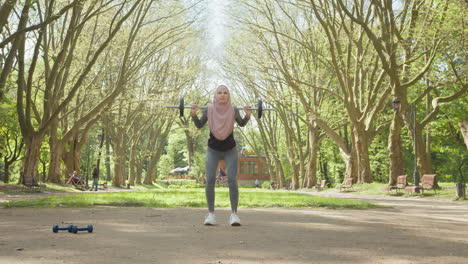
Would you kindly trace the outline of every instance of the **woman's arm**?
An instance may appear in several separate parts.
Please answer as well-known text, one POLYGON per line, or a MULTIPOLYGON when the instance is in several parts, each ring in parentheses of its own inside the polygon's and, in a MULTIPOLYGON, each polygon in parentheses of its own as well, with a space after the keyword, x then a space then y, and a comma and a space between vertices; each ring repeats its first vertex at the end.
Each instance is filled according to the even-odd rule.
POLYGON ((207 109, 203 111, 203 114, 201 118, 199 119, 195 112, 195 114, 191 114, 192 118, 193 121, 197 128, 201 128, 206 124, 208 120, 207 109))
POLYGON ((239 126, 243 127, 247 124, 250 119, 250 115, 246 114, 243 119, 240 114, 240 110, 239 109, 235 109, 235 119, 237 123, 239 126))

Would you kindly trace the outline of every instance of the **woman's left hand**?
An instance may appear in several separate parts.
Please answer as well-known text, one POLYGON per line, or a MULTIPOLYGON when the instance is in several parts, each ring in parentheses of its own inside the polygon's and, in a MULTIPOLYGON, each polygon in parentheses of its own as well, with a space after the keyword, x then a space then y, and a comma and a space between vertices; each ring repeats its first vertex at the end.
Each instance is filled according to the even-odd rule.
POLYGON ((244 110, 245 113, 247 118, 251 118, 250 117, 252 111, 251 108, 251 106, 244 106, 243 110, 244 110))

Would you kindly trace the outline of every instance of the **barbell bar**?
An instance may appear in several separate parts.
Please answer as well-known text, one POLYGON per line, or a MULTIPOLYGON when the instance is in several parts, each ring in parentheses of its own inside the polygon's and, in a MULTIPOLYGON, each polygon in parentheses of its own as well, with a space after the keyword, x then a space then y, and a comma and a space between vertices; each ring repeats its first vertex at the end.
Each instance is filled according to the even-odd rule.
MULTIPOLYGON (((252 107, 251 110, 257 110, 257 117, 260 119, 262 116, 264 110, 275 110, 274 108, 264 107, 263 108, 263 103, 262 99, 258 99, 257 102, 257 107, 252 107)), ((181 97, 179 103, 179 105, 167 105, 166 108, 178 108, 179 110, 180 116, 183 117, 184 115, 184 109, 186 108, 190 108, 193 106, 189 105, 185 105, 184 101, 184 97, 181 97)), ((234 108, 238 110, 242 110, 244 107, 235 106, 234 108)), ((200 109, 206 109, 209 107, 207 106, 199 106, 200 109)))

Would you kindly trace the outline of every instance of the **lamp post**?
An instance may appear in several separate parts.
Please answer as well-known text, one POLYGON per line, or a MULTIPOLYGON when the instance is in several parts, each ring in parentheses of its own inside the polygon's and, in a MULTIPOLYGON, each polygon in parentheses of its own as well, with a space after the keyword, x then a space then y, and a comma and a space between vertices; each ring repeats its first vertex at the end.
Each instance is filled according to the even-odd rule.
POLYGON ((97 138, 99 142, 99 150, 98 154, 97 165, 98 176, 99 178, 100 170, 100 161, 102 149, 103 144, 104 140, 104 130, 102 127, 102 133, 97 135, 97 138))
POLYGON ((412 105, 413 121, 413 129, 414 149, 414 171, 413 175, 415 186, 418 187, 419 185, 419 174, 417 166, 417 151, 416 128, 416 104, 415 101, 412 105))
MULTIPOLYGON (((419 174, 417 166, 417 155, 416 126, 416 106, 415 101, 412 105, 411 114, 411 116, 413 120, 409 120, 412 121, 413 133, 413 140, 414 160, 414 165, 413 178, 415 186, 418 187, 419 185, 419 174)), ((397 112, 399 112, 401 104, 400 100, 395 98, 392 102, 393 109, 397 112)), ((418 188, 416 188, 416 192, 420 192, 418 188)))
POLYGON ((99 143, 99 149, 97 163, 97 168, 99 171, 100 164, 101 152, 104 140, 104 132, 102 129, 102 134, 100 134, 97 136, 99 143))
POLYGON ((90 161, 90 152, 89 141, 87 144, 87 158, 86 169, 86 173, 85 188, 88 189, 89 187, 88 181, 89 179, 89 171, 90 163, 89 165, 90 161))

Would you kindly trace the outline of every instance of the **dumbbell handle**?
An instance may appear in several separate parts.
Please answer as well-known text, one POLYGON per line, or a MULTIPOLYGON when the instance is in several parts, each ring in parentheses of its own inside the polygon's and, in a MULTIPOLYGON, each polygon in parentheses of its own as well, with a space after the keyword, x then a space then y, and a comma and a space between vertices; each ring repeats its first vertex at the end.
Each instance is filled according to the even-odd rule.
MULTIPOLYGON (((166 108, 180 108, 179 106, 175 105, 167 105, 166 108)), ((244 107, 235 106, 235 109, 240 110, 244 109, 244 107)), ((209 107, 207 106, 199 106, 199 109, 206 109, 209 107)), ((262 110, 276 110, 273 108, 262 108, 262 110)), ((184 105, 184 108, 192 108, 192 106, 190 105, 184 105)), ((256 107, 252 107, 249 109, 254 110, 258 110, 258 108, 256 107)))
POLYGON ((91 230, 87 227, 76 227, 76 230, 79 231, 86 231, 91 230))
POLYGON ((68 230, 70 233, 73 227, 72 225, 67 226, 65 227, 61 227, 57 225, 54 225, 53 228, 53 232, 56 233, 60 230, 68 230))

